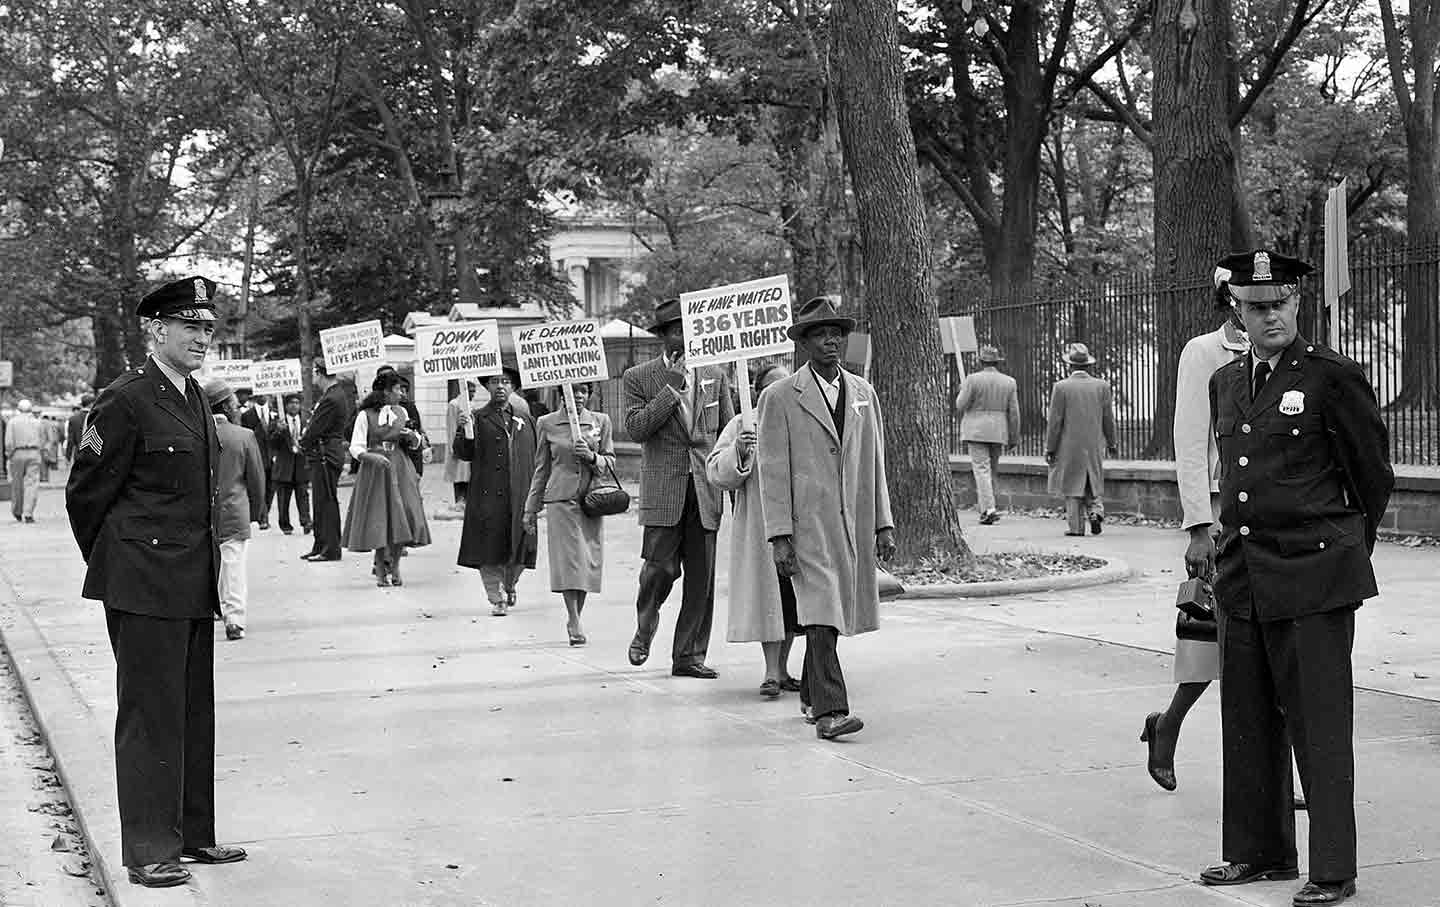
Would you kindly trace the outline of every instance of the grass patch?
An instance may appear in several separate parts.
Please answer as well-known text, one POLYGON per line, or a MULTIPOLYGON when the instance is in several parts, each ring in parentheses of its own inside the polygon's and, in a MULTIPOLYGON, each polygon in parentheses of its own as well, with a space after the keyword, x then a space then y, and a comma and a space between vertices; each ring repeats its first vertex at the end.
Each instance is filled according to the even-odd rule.
POLYGON ((1082 555, 1032 552, 1019 551, 976 555, 970 563, 961 563, 949 558, 923 558, 911 564, 897 565, 891 570, 904 584, 917 586, 954 583, 977 583, 1040 577, 1050 577, 1083 572, 1105 566, 1106 560, 1082 555))

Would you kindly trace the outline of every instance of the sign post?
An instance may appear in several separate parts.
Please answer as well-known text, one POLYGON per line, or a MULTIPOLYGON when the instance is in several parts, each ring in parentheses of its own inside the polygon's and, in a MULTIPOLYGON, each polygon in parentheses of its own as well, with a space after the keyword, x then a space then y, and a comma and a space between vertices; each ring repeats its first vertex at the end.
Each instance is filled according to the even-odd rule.
POLYGON ((1351 289, 1348 261, 1348 234, 1347 181, 1342 179, 1339 185, 1328 190, 1324 213, 1323 298, 1328 309, 1330 333, 1329 342, 1332 349, 1340 351, 1340 297, 1351 289))
POLYGON ((561 386, 574 442, 581 438, 573 392, 573 383, 603 381, 608 379, 608 367, 600 331, 600 323, 596 320, 568 321, 511 328, 522 382, 527 387, 561 386))
POLYGON ((788 274, 770 277, 680 294, 687 367, 691 369, 734 362, 737 370, 736 380, 743 426, 753 429, 754 419, 748 372, 748 359, 791 352, 792 344, 787 333, 794 320, 788 274))
POLYGON ((362 367, 382 364, 384 360, 383 331, 379 319, 322 330, 320 334, 323 355, 327 370, 332 374, 340 372, 356 371, 362 367))
POLYGON ((965 368, 960 354, 964 352, 976 352, 979 348, 974 326, 974 316, 952 316, 940 318, 940 334, 943 353, 953 355, 961 380, 965 377, 965 368))

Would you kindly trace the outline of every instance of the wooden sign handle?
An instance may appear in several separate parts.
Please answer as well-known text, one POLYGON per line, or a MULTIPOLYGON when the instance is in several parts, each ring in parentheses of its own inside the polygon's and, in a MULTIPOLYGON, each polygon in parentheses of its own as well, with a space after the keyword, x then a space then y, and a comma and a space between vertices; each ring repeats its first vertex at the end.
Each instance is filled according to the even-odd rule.
POLYGON ((749 374, 748 359, 741 359, 736 362, 735 374, 740 403, 741 425, 742 429, 753 429, 755 425, 750 383, 748 379, 749 374))
POLYGON ((581 432, 576 409, 572 383, 566 383, 561 385, 572 434, 572 443, 580 440, 581 432))

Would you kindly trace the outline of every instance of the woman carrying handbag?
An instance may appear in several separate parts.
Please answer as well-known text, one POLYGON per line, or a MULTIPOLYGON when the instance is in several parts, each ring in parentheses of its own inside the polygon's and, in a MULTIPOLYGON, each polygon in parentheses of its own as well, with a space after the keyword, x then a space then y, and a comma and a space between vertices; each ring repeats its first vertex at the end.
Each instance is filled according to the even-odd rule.
POLYGON ((601 591, 603 560, 603 515, 589 515, 582 505, 587 492, 618 485, 614 472, 615 459, 610 417, 586 408, 593 389, 591 383, 576 383, 572 389, 581 439, 573 439, 569 413, 565 409, 542 416, 536 424, 538 439, 536 466, 526 501, 522 523, 526 533, 534 535, 540 509, 543 503, 547 524, 547 551, 551 589, 561 594, 567 611, 567 633, 570 645, 584 645, 587 641, 581 625, 581 615, 588 593, 601 591))

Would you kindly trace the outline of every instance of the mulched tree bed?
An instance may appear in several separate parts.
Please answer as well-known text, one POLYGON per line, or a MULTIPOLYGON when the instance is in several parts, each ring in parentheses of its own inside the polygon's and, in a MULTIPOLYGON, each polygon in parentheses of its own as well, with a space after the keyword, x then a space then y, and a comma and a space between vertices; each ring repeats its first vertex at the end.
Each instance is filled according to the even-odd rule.
POLYGON ((914 564, 895 566, 891 571, 904 584, 918 586, 946 583, 975 583, 1072 574, 1100 568, 1107 562, 1090 556, 1019 551, 991 554, 976 555, 971 564, 959 564, 950 559, 925 558, 914 564))

